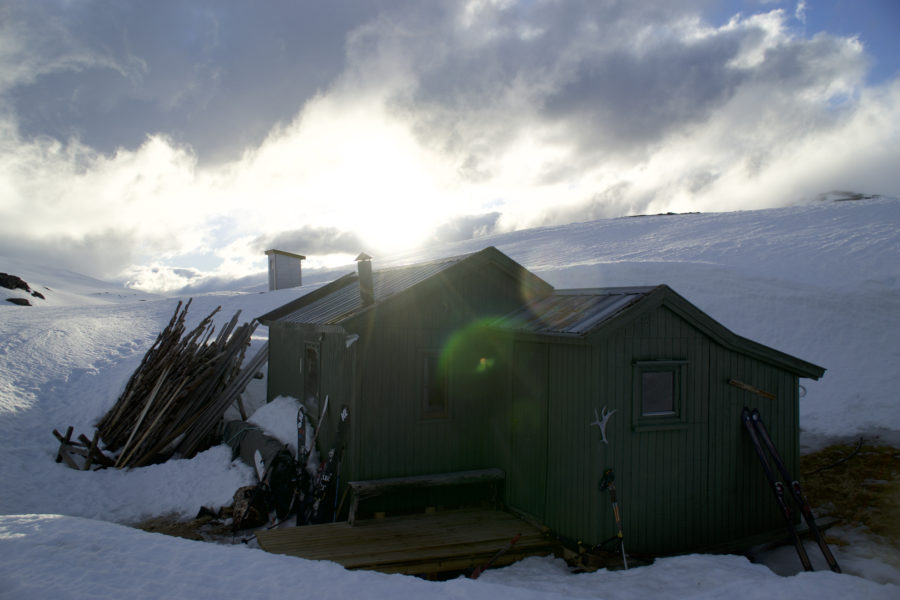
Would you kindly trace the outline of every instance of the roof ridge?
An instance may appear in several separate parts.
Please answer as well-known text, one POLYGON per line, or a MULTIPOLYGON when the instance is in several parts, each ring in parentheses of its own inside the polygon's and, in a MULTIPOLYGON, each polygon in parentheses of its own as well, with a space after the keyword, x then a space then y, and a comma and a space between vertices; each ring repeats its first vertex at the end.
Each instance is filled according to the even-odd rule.
POLYGON ((373 269, 373 273, 374 273, 419 267, 424 267, 439 264, 455 262, 459 262, 472 256, 479 253, 479 251, 448 257, 435 258, 431 260, 406 263, 401 265, 394 265, 373 269))
POLYGON ((617 286, 590 288, 571 288, 555 289, 553 294, 574 296, 579 295, 589 296, 596 295, 610 295, 636 293, 634 294, 647 293, 656 289, 663 284, 658 285, 636 286, 617 286))

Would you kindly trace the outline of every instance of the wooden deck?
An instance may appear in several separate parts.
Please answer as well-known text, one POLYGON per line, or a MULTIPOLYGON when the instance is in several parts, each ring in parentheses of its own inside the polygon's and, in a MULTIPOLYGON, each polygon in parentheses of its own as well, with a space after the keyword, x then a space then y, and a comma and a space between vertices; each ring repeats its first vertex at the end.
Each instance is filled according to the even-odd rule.
POLYGON ((484 564, 517 535, 521 536, 512 548, 497 559, 493 566, 507 565, 530 555, 546 555, 554 552, 555 544, 536 527, 504 511, 472 509, 357 521, 354 527, 345 522, 285 528, 257 532, 259 546, 265 551, 316 560, 326 560, 338 563, 349 569, 364 569, 390 573, 421 575, 470 569, 484 564))

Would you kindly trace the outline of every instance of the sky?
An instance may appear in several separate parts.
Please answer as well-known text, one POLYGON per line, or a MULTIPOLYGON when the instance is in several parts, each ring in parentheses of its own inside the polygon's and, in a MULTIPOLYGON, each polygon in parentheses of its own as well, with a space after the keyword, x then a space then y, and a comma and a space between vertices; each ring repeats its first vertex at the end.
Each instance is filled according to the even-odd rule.
POLYGON ((0 256, 24 256, 152 293, 223 287, 265 270, 265 249, 275 248, 307 255, 306 269, 349 263, 361 250, 377 258, 416 248, 524 228, 644 213, 755 209, 809 202, 832 189, 900 196, 900 5, 893 0, 667 0, 635 2, 611 0, 415 0, 239 2, 235 0, 139 1, 0 0, 0 256))

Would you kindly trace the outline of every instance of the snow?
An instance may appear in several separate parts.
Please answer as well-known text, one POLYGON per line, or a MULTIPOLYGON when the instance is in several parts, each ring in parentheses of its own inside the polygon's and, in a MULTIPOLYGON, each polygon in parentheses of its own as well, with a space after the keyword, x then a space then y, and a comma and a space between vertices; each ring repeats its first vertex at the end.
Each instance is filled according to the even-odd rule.
POLYGON ((297 434, 296 415, 300 405, 299 401, 291 397, 278 396, 269 403, 262 406, 247 420, 252 423, 257 425, 268 435, 283 441, 288 445, 292 453, 296 456, 297 452, 297 434))
MULTIPOLYGON (((192 518, 201 507, 229 505, 236 488, 253 482, 252 470, 219 445, 193 458, 127 471, 77 472, 53 461, 58 444, 50 431, 73 426, 76 433, 92 433, 94 423, 114 404, 126 381, 174 311, 177 300, 135 292, 59 269, 0 258, 0 271, 18 275, 47 297, 40 301, 23 292, 0 289, 8 297, 31 297, 33 308, 0 302, 0 562, 0 598, 160 597, 271 597, 280 593, 321 597, 463 597, 572 598, 843 597, 900 598, 900 553, 895 547, 860 530, 842 529, 834 533, 848 544, 832 547, 846 574, 836 576, 818 563, 815 573, 797 573, 798 562, 790 547, 761 553, 754 564, 744 557, 697 555, 669 558, 634 570, 573 575, 559 559, 528 559, 510 567, 489 571, 476 581, 428 582, 410 577, 346 571, 335 564, 271 555, 239 543, 233 546, 192 541, 143 532, 126 526, 151 516, 172 514, 192 518)), ((828 368, 820 382, 803 381, 807 393, 801 400, 801 442, 806 449, 857 436, 875 437, 900 446, 900 411, 894 399, 900 380, 900 199, 876 198, 852 202, 828 202, 771 210, 613 219, 497 235, 380 261, 381 266, 463 253, 494 245, 559 288, 667 284, 735 332, 828 368)), ((256 294, 218 293, 193 298, 188 328, 222 305, 216 323, 223 323, 241 309, 242 321, 263 314, 309 291, 311 287, 256 294)), ((284 397, 265 405, 265 381, 253 380, 243 398, 255 424, 294 447, 296 401, 284 397)), ((259 328, 247 357, 266 341, 267 331, 259 328)), ((808 552, 815 562, 820 553, 813 545, 808 552)))
POLYGON ((1 289, 6 297, 17 297, 29 299, 34 305, 44 306, 77 305, 91 305, 141 301, 160 298, 155 295, 136 290, 126 289, 120 286, 85 276, 65 269, 42 265, 36 265, 20 258, 3 257, 0 272, 18 276, 27 282, 32 290, 41 293, 44 297, 43 301, 22 290, 11 290, 1 289))
POLYGON ((429 582, 413 577, 346 570, 333 563, 268 554, 242 545, 219 545, 147 533, 110 523, 73 517, 35 514, 0 516, 0 552, 5 566, 0 575, 0 597, 57 600, 61 598, 243 598, 310 597, 319 600, 355 598, 415 598, 491 600, 498 598, 541 599, 602 598, 611 600, 705 598, 791 598, 795 600, 843 597, 894 600, 899 587, 826 571, 784 577, 738 556, 691 555, 658 560, 654 565, 625 571, 603 571, 573 575, 561 559, 529 558, 504 569, 489 570, 477 580, 460 578, 444 582, 429 582))

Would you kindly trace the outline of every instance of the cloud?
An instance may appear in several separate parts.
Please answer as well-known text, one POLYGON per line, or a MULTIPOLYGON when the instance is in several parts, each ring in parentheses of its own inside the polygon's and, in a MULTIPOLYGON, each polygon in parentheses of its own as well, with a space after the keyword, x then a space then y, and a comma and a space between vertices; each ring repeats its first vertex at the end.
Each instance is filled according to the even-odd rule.
POLYGON ((262 8, 241 1, 195 0, 191 2, 128 2, 101 6, 93 2, 4 2, 1 46, 6 48, 0 84, 16 90, 6 99, 23 118, 19 124, 25 137, 48 135, 61 140, 73 135, 103 154, 140 145, 147 135, 164 134, 195 150, 202 165, 237 159, 244 149, 260 144, 275 123, 291 121, 309 97, 328 87, 343 69, 345 33, 371 19, 378 9, 376 3, 270 1, 262 8))
POLYGON ((76 24, 69 20, 65 11, 50 10, 45 6, 34 3, 14 3, 4 2, 2 8, 3 18, 0 22, 0 58, 4 67, 0 73, 0 94, 6 95, 14 90, 60 74, 81 73, 92 70, 110 70, 125 80, 134 78, 147 68, 145 64, 134 56, 116 55, 95 47, 87 42, 76 24))
POLYGON ((0 40, 0 252, 60 257, 75 270, 154 291, 210 286, 260 273, 264 268, 263 250, 274 247, 307 255, 311 265, 363 251, 383 257, 425 243, 444 243, 517 228, 640 213, 781 206, 834 188, 897 195, 900 101, 897 79, 873 88, 864 83, 870 59, 857 39, 819 33, 809 38, 789 25, 796 15, 770 8, 718 24, 703 17, 704 2, 525 2, 469 0, 456 2, 282 3, 263 11, 239 3, 125 4, 100 12, 91 3, 3 5, 0 40))
MULTIPOLYGON (((720 26, 709 25, 694 13, 668 12, 660 6, 634 8, 633 3, 595 10, 535 2, 531 13, 517 5, 490 5, 487 19, 433 19, 431 30, 418 20, 412 40, 395 36, 396 25, 378 32, 386 39, 368 42, 363 59, 380 64, 390 56, 403 56, 402 69, 413 84, 396 89, 392 99, 409 114, 422 144, 455 159, 461 179, 474 186, 507 190, 502 223, 506 228, 571 219, 664 209, 668 203, 688 209, 690 204, 726 209, 751 207, 746 190, 758 199, 756 206, 793 201, 805 186, 778 184, 765 173, 780 168, 778 162, 829 137, 847 137, 867 99, 861 94, 868 61, 861 46, 855 39, 819 34, 810 39, 796 35, 781 9, 734 19, 720 26), (436 38, 436 52, 428 53, 422 48, 436 38)), ((897 134, 886 130, 878 143, 883 147, 897 134)))
POLYGON ((260 236, 254 240, 252 244, 253 248, 260 252, 270 249, 277 249, 306 255, 308 253, 313 255, 334 254, 348 254, 359 253, 363 248, 363 244, 358 235, 349 231, 342 231, 335 227, 316 227, 308 226, 303 228, 260 236))
POLYGON ((437 243, 449 243, 468 240, 496 233, 498 223, 501 213, 494 212, 478 215, 469 215, 458 217, 437 227, 433 234, 433 241, 437 243))
POLYGON ((535 135, 543 147, 562 147, 582 166, 608 153, 643 161, 672 137, 702 126, 746 87, 770 85, 780 94, 806 94, 827 86, 838 70, 850 68, 851 85, 858 84, 863 73, 860 47, 855 54, 856 64, 848 65, 844 39, 825 36, 809 41, 792 37, 781 10, 732 22, 717 28, 702 23, 697 17, 631 3, 603 11, 535 2, 533 13, 505 6, 492 8, 484 18, 476 21, 429 16, 427 23, 416 20, 413 39, 395 35, 396 25, 367 34, 387 38, 368 42, 360 61, 380 64, 390 56, 404 56, 401 69, 413 70, 411 89, 401 88, 394 100, 410 113, 424 144, 460 154, 461 172, 477 174, 479 181, 503 168, 497 161, 526 136, 535 135))
POLYGON ((391 60, 399 71, 410 71, 409 85, 398 90, 393 99, 416 118, 417 129, 425 141, 462 154, 462 161, 490 162, 489 156, 517 143, 517 132, 537 126, 546 129, 547 136, 582 143, 585 147, 628 151, 628 147, 652 141, 686 119, 701 119, 717 101, 727 96, 739 80, 740 74, 726 67, 728 59, 739 53, 741 37, 735 30, 697 38, 698 18, 684 15, 678 3, 565 3, 471 3, 460 13, 412 13, 401 28, 395 20, 375 24, 357 35, 348 60, 363 63, 355 68, 362 73, 391 60))
POLYGON ((794 15, 796 19, 802 23, 806 24, 806 12, 808 8, 806 0, 799 0, 796 5, 794 15))
POLYGON ((214 200, 208 189, 202 192, 193 154, 163 138, 150 138, 136 151, 121 150, 110 157, 100 154, 74 140, 65 143, 43 137, 28 141, 20 137, 12 124, 7 121, 0 125, 5 134, 0 144, 0 233, 7 247, 37 245, 56 255, 83 256, 86 260, 81 272, 99 277, 110 277, 140 255, 164 257, 201 248, 208 240, 205 225, 215 212, 214 200), (105 247, 109 256, 99 258, 99 247, 105 247))
POLYGON ((38 238, 16 235, 0 235, 0 256, 12 256, 25 257, 37 264, 42 264, 65 269, 99 278, 105 278, 119 273, 131 264, 133 256, 133 244, 128 231, 107 230, 78 236, 54 235, 38 238))

